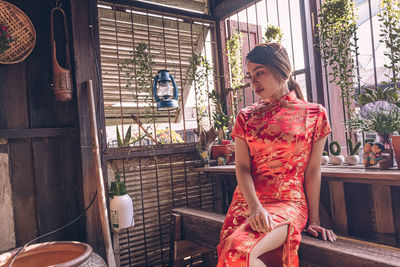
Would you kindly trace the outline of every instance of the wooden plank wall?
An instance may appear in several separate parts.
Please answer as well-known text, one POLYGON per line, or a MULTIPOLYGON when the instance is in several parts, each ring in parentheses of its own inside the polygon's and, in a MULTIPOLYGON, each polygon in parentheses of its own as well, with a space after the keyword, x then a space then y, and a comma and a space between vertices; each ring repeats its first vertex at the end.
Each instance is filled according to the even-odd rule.
MULTIPOLYGON (((7 0, 24 11, 28 15, 35 27, 37 38, 35 48, 31 54, 24 62, 10 65, 0 65, 0 132, 1 138, 7 139, 8 162, 11 182, 15 232, 16 246, 20 246, 41 234, 46 233, 65 224, 79 215, 81 208, 79 202, 79 181, 81 177, 79 159, 79 140, 77 136, 77 105, 75 100, 70 102, 56 102, 51 87, 52 78, 50 40, 50 12, 56 2, 52 0, 33 1, 15 0, 7 0), (20 137, 14 133, 23 133, 20 137), (58 132, 52 129, 59 128, 58 132)), ((42 240, 75 240, 86 241, 80 223, 76 223, 63 231, 42 240)), ((70 10, 69 1, 60 1, 67 14, 70 22, 70 10)), ((59 18, 56 19, 56 32, 61 33, 59 18)), ((55 34, 61 45, 61 34, 55 34)), ((60 54, 61 63, 64 59, 60 54)), ((59 44, 59 49, 64 48, 59 44)))

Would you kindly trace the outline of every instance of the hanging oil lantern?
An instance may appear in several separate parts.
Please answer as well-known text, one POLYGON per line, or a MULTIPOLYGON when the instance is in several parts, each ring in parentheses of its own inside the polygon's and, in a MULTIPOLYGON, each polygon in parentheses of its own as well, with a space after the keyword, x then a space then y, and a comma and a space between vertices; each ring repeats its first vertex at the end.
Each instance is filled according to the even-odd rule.
POLYGON ((168 70, 159 70, 157 75, 154 77, 153 86, 153 94, 155 99, 157 103, 157 110, 173 110, 178 108, 178 90, 175 82, 172 76, 170 75, 168 70))

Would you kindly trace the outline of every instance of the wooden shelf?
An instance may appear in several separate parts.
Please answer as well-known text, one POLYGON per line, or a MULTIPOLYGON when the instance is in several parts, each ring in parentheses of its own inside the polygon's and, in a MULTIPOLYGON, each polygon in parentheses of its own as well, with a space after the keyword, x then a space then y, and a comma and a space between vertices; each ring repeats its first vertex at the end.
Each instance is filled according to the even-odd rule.
MULTIPOLYGON (((359 183, 377 184, 394 185, 400 186, 400 170, 396 168, 391 168, 386 170, 382 170, 375 168, 366 168, 361 164, 353 166, 347 166, 343 165, 341 166, 329 165, 321 166, 321 175, 323 180, 348 182, 359 183)), ((196 168, 197 171, 201 171, 212 174, 225 175, 235 175, 235 165, 226 165, 222 166, 216 166, 208 167, 196 168)))

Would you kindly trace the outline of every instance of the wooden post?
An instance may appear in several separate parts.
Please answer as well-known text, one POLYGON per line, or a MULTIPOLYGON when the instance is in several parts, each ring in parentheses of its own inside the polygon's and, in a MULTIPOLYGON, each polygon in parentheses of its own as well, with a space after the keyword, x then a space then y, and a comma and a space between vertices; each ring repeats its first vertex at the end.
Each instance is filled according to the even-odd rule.
POLYGON ((376 229, 378 233, 378 239, 384 239, 383 241, 392 245, 396 244, 394 223, 391 193, 391 189, 389 185, 380 185, 372 184, 372 190, 375 215, 376 225, 376 229), (391 233, 392 237, 386 235, 391 233))
POLYGON ((338 234, 342 234, 347 235, 348 231, 347 216, 345 199, 343 183, 342 181, 329 181, 329 187, 331 207, 333 220, 335 227, 335 229, 338 234))
POLYGON ((97 197, 99 208, 101 222, 103 234, 106 250, 107 262, 109 267, 115 267, 116 265, 111 241, 111 237, 108 219, 107 204, 105 191, 104 186, 104 182, 102 169, 100 156, 98 134, 97 130, 96 115, 94 100, 92 79, 87 82, 88 97, 89 101, 90 120, 91 124, 91 133, 93 152, 94 163, 95 167, 94 169, 96 174, 97 180, 97 189, 98 193, 97 197))

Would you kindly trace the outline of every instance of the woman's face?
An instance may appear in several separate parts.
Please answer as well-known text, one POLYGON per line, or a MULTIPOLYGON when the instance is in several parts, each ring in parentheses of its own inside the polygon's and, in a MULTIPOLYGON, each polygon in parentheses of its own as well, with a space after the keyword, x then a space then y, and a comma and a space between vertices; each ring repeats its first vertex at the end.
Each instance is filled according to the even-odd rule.
POLYGON ((272 96, 280 90, 281 84, 272 74, 267 67, 261 64, 251 62, 247 62, 247 68, 248 72, 246 74, 246 78, 248 78, 251 85, 255 93, 262 99, 268 98, 272 96))

